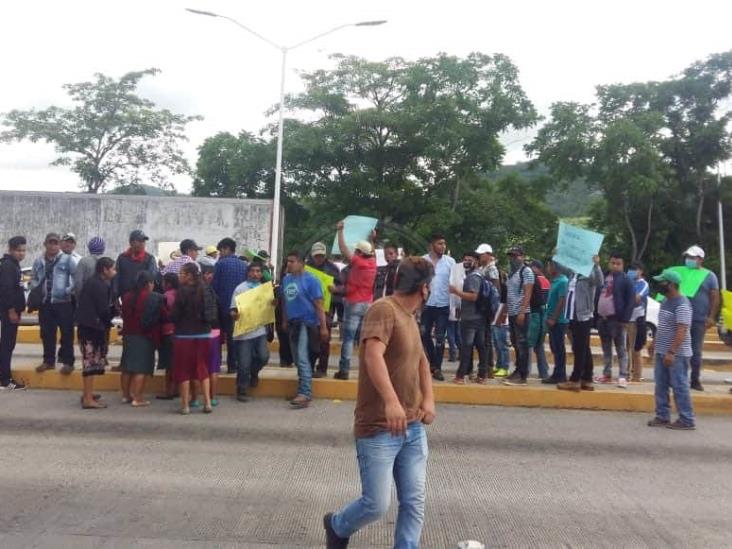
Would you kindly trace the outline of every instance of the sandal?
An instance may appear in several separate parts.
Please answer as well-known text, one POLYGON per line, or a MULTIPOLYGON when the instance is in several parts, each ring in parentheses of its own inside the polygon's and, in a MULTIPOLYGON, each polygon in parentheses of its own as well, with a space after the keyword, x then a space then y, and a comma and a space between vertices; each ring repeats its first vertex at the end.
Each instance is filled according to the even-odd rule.
MULTIPOLYGON (((92 397, 94 401, 98 401, 103 397, 99 394, 93 394, 92 397)), ((80 403, 83 403, 83 396, 81 396, 80 399, 80 403)))
POLYGON ((130 403, 132 407, 146 407, 150 406, 150 402, 146 400, 138 401, 134 400, 130 403))
POLYGON ((82 409, 88 410, 89 409, 103 409, 107 408, 107 405, 103 403, 95 402, 95 404, 93 405, 86 405, 82 403, 81 405, 82 409))
POLYGON ((203 409, 203 413, 209 414, 213 412, 213 408, 210 406, 204 406, 203 409))

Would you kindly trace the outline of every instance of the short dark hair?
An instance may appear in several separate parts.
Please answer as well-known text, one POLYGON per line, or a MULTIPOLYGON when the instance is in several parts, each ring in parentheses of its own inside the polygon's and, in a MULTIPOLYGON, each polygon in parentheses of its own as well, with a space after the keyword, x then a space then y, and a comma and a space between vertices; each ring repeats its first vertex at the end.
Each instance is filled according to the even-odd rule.
POLYGON ((259 262, 253 262, 249 265, 248 269, 252 269, 253 268, 259 269, 261 272, 263 269, 263 264, 260 260, 259 262))
POLYGON ((9 239, 8 244, 10 250, 16 250, 22 246, 27 245, 27 239, 23 236, 15 236, 9 239))
POLYGON ((395 288, 396 291, 408 294, 413 294, 418 291, 421 285, 425 284, 429 284, 434 276, 434 268, 431 262, 423 258, 415 256, 411 256, 403 259, 399 264, 396 275, 395 288))
POLYGON ((622 254, 618 251, 613 251, 612 253, 611 251, 610 258, 613 259, 620 259, 624 261, 624 258, 622 254))
POLYGON ((629 268, 633 270, 641 271, 645 273, 645 268, 644 264, 640 261, 635 261, 630 264, 629 268))
POLYGON ((101 274, 105 271, 115 266, 115 261, 108 257, 102 257, 97 260, 96 265, 95 271, 97 274, 101 274))
POLYGON ((474 251, 472 250, 471 250, 464 252, 464 253, 462 257, 471 257, 477 260, 479 258, 478 254, 474 251))
POLYGON ((438 232, 434 232, 430 237, 430 243, 433 243, 440 240, 445 240, 445 238, 444 234, 438 232))
POLYGON ((225 237, 218 242, 217 246, 217 250, 221 251, 221 250, 225 248, 229 249, 233 254, 236 250, 236 243, 233 239, 229 237, 225 237))
POLYGON ((173 289, 178 289, 179 285, 179 280, 177 274, 172 272, 167 272, 163 277, 163 284, 166 285, 166 284, 173 289))
POLYGON ((395 243, 386 243, 383 248, 385 252, 388 249, 393 249, 398 252, 398 245, 395 243))
POLYGON ((297 259, 298 261, 302 262, 303 260, 303 256, 301 252, 297 250, 292 250, 287 254, 287 258, 293 257, 297 259))

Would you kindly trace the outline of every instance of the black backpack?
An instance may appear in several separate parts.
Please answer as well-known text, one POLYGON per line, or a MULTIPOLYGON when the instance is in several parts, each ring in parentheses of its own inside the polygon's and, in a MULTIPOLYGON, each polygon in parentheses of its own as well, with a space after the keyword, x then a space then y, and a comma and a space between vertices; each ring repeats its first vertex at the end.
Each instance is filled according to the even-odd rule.
POLYGON ((499 293, 495 286, 489 280, 479 273, 481 283, 476 302, 476 309, 489 320, 492 320, 494 315, 498 308, 501 302, 499 293))

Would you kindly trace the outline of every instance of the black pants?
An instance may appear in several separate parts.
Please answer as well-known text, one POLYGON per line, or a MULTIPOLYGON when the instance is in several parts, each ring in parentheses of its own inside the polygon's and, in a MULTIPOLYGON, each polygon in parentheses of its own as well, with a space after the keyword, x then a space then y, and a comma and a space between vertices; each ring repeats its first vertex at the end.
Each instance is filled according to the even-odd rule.
POLYGON ((7 311, 3 311, 0 321, 0 383, 4 385, 10 381, 11 377, 11 358, 16 344, 18 328, 18 324, 11 323, 7 311))
POLYGON ((574 365, 572 373, 569 380, 575 382, 583 381, 592 382, 593 378, 593 369, 594 367, 590 344, 591 320, 581 322, 573 319, 570 323, 570 330, 572 337, 572 347, 574 358, 574 365))
POLYGON ((39 313, 39 320, 41 336, 43 344, 43 362, 55 366, 56 357, 57 329, 61 334, 58 352, 58 362, 74 367, 74 352, 73 345, 74 339, 73 320, 74 312, 72 303, 49 303, 41 306, 39 313))
POLYGON ((234 322, 228 309, 220 309, 219 314, 220 328, 222 333, 225 338, 227 351, 226 356, 227 371, 230 373, 238 371, 238 352, 237 352, 233 337, 234 322))
POLYGON ((329 315, 326 316, 326 321, 328 329, 328 340, 324 342, 320 339, 318 352, 312 352, 310 358, 311 364, 314 371, 325 373, 327 372, 330 354, 330 345, 332 333, 333 317, 329 315))

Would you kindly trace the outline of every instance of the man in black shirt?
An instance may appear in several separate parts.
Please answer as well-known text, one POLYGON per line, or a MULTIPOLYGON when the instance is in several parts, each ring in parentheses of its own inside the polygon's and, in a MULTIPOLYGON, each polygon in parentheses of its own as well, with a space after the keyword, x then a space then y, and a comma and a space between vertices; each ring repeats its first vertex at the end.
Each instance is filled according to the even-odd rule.
POLYGON ((11 359, 16 343, 18 329, 22 313, 25 309, 25 295, 22 283, 22 274, 20 262, 24 260, 26 253, 26 239, 22 236, 16 236, 9 240, 8 251, 0 261, 0 390, 25 390, 25 385, 13 379, 11 373, 11 359))

